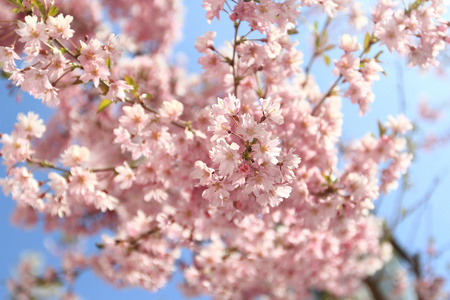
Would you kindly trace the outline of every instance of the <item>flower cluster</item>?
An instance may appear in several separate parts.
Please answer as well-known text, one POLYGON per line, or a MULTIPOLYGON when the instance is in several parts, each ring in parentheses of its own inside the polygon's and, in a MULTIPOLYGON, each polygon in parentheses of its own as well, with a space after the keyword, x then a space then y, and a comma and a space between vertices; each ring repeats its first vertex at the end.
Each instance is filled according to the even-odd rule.
POLYGON ((116 61, 120 55, 118 40, 111 34, 104 45, 97 39, 90 39, 88 44, 79 40, 80 47, 70 51, 66 43, 74 44, 71 40, 75 31, 71 28, 72 16, 59 14, 55 17, 49 15, 46 20, 40 20, 34 15, 25 17, 23 21, 18 21, 15 32, 19 37, 19 42, 24 43, 23 50, 24 57, 22 59, 15 51, 14 46, 6 47, 0 46, 0 63, 4 71, 10 74, 10 78, 16 86, 20 86, 22 90, 27 92, 34 97, 40 99, 49 106, 56 106, 59 102, 57 83, 64 77, 64 81, 71 81, 67 77, 86 83, 92 81, 95 87, 98 87, 101 81, 110 90, 106 96, 121 100, 125 98, 124 92, 132 88, 121 80, 114 81, 111 77, 107 62, 116 61), (22 60, 29 65, 22 68, 17 67, 16 60, 22 60), (77 75, 77 70, 82 70, 81 75, 77 75))
POLYGON ((369 104, 374 101, 375 96, 371 88, 373 80, 379 80, 379 73, 383 71, 382 67, 377 62, 375 58, 361 60, 360 57, 356 57, 352 52, 360 51, 361 46, 357 41, 356 37, 351 37, 347 34, 346 34, 340 38, 340 44, 339 48, 345 51, 345 54, 341 56, 340 61, 335 61, 336 69, 332 72, 336 75, 341 75, 350 84, 344 95, 349 98, 353 104, 358 104, 360 109, 360 114, 365 114, 369 108, 369 104))
POLYGON ((263 116, 258 122, 253 115, 241 112, 241 101, 231 94, 223 99, 219 98, 217 104, 212 105, 211 116, 212 123, 208 129, 214 133, 211 139, 215 144, 209 153, 212 163, 217 166, 214 170, 201 161, 196 161, 192 178, 200 180, 200 185, 207 187, 202 194, 203 198, 209 200, 212 206, 234 206, 238 208, 245 204, 241 202, 256 200, 263 208, 268 206, 275 207, 290 195, 291 189, 289 185, 294 178, 293 173, 300 163, 300 158, 294 154, 292 149, 283 155, 278 138, 274 137, 269 129, 273 126, 283 124, 284 120, 281 114, 280 105, 271 99, 260 99, 263 116), (241 200, 231 200, 240 194, 241 200), (230 196, 232 192, 235 196, 230 196))
POLYGON ((396 4, 392 1, 379 1, 372 15, 375 25, 375 37, 392 52, 395 50, 404 55, 408 56, 410 66, 418 66, 422 68, 427 68, 431 65, 437 66, 439 62, 436 58, 439 53, 445 48, 445 44, 449 42, 448 33, 448 22, 442 17, 446 10, 441 1, 430 1, 429 4, 421 1, 412 3, 407 9, 396 9, 396 4))

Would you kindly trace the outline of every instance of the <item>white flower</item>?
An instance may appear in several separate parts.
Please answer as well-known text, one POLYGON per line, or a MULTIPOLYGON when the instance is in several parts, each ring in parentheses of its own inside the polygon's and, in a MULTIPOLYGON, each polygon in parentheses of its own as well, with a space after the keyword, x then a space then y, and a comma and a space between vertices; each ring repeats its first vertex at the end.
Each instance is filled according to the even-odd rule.
POLYGON ((343 36, 339 38, 341 45, 338 47, 346 52, 353 52, 358 51, 361 49, 361 45, 358 43, 357 38, 358 37, 352 37, 348 34, 344 34, 343 36))

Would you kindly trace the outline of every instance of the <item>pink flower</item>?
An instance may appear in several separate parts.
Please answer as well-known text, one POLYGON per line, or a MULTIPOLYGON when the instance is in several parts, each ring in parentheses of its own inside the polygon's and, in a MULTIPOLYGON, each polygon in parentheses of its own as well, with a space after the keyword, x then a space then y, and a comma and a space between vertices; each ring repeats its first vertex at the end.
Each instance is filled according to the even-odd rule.
POLYGON ((117 98, 121 101, 125 101, 126 95, 125 91, 126 92, 134 88, 126 83, 126 82, 122 80, 118 80, 113 82, 109 85, 109 89, 107 94, 106 97, 112 101, 113 101, 117 98))
POLYGON ((64 57, 60 50, 56 49, 55 49, 51 55, 43 62, 44 65, 48 65, 47 69, 50 80, 55 81, 59 79, 67 69, 66 69, 68 66, 69 60, 64 57))
POLYGON ((279 145, 279 140, 276 138, 270 138, 269 136, 265 136, 264 138, 259 140, 256 144, 252 145, 253 154, 253 158, 260 163, 269 162, 277 165, 278 161, 277 157, 281 154, 281 148, 277 146, 279 145))
POLYGON ((404 134, 409 131, 413 130, 413 126, 411 122, 405 115, 401 114, 395 118, 392 116, 388 116, 388 120, 386 124, 386 127, 392 130, 393 133, 400 134, 404 134))
POLYGON ((125 106, 122 108, 124 115, 119 118, 119 122, 121 126, 122 126, 132 133, 139 133, 149 124, 151 120, 149 115, 145 112, 141 105, 137 104, 132 105, 134 106, 125 106))
POLYGON ((269 97, 270 98, 264 99, 260 99, 262 106, 265 118, 270 120, 276 124, 281 126, 284 122, 284 118, 281 114, 280 104, 269 97))
POLYGON ((91 62, 87 64, 83 64, 84 72, 80 77, 79 79, 85 83, 87 83, 92 80, 94 84, 95 87, 98 87, 100 80, 107 80, 110 74, 110 72, 106 64, 102 63, 95 62, 91 62))
POLYGON ((283 198, 287 198, 289 197, 292 190, 291 186, 285 185, 279 185, 277 186, 273 186, 275 187, 267 192, 269 193, 265 193, 259 194, 256 198, 257 201, 261 206, 266 207, 268 204, 272 207, 277 207, 283 200, 283 198))
POLYGON ((61 196, 65 194, 67 190, 68 186, 67 180, 63 177, 57 173, 51 171, 48 175, 49 182, 48 185, 54 192, 56 197, 57 196, 61 196))
POLYGON ((212 124, 212 125, 208 126, 208 131, 213 131, 214 135, 211 137, 211 141, 214 141, 220 138, 223 138, 229 135, 229 131, 231 127, 229 123, 229 119, 222 115, 219 115, 217 116, 211 120, 212 124))
POLYGON ((192 179, 199 179, 200 181, 199 185, 208 185, 214 182, 213 176, 212 176, 214 172, 214 169, 207 167, 207 166, 204 162, 200 161, 196 161, 195 164, 195 169, 191 174, 192 179))
POLYGON ((400 52, 404 52, 406 48, 405 45, 407 38, 407 32, 403 24, 398 24, 393 18, 391 21, 383 26, 380 26, 376 28, 375 35, 380 41, 380 43, 385 45, 392 54, 394 49, 400 52))
POLYGON ((203 191, 202 196, 203 198, 207 199, 212 207, 217 207, 224 206, 230 195, 229 190, 233 189, 232 188, 232 187, 224 183, 220 182, 216 182, 209 188, 203 191))
POLYGON ((18 22, 19 29, 14 30, 21 38, 18 40, 25 43, 41 42, 45 42, 44 43, 48 41, 48 37, 46 31, 46 25, 42 22, 38 22, 38 17, 34 15, 25 17, 25 22, 21 21, 18 22))
POLYGON ((159 112, 161 119, 168 122, 177 120, 182 114, 183 113, 183 109, 184 107, 182 103, 176 100, 172 100, 170 101, 165 101, 162 103, 162 107, 160 108, 159 112))
POLYGON ((108 194, 103 191, 99 191, 97 190, 94 197, 94 205, 95 207, 103 212, 115 210, 119 203, 118 199, 108 194))
POLYGON ((295 149, 290 149, 288 154, 282 159, 281 164, 281 170, 283 178, 289 181, 293 180, 295 177, 294 169, 297 169, 301 161, 301 158, 297 155, 293 153, 295 149))
POLYGON ((248 114, 244 114, 241 119, 241 121, 240 126, 236 129, 236 133, 242 135, 245 141, 246 140, 252 142, 255 138, 258 139, 262 138, 268 134, 265 130, 267 125, 264 123, 260 123, 258 124, 252 115, 248 114))
POLYGON ((106 53, 103 49, 101 44, 99 40, 95 39, 91 39, 88 44, 86 44, 82 41, 80 41, 81 49, 80 55, 78 59, 81 63, 83 66, 87 65, 92 62, 99 62, 104 64, 106 57, 106 53))
POLYGON ((14 52, 14 48, 12 47, 6 47, 0 46, 0 63, 2 67, 5 72, 13 72, 16 68, 15 60, 20 60, 20 57, 14 52))
POLYGON ((209 23, 210 22, 214 19, 215 16, 219 21, 220 17, 220 11, 223 10, 223 7, 226 1, 227 0, 203 0, 202 6, 207 12, 206 17, 209 23))
POLYGON ((348 34, 344 34, 340 39, 341 44, 338 47, 346 52, 353 52, 358 51, 361 49, 361 45, 358 43, 357 38, 358 37, 353 37, 353 38, 348 34))
POLYGON ((71 145, 61 156, 61 163, 66 166, 70 167, 74 167, 82 165, 84 163, 89 161, 90 157, 90 153, 89 149, 83 146, 81 147, 78 145, 71 145))
POLYGON ((72 195, 79 196, 87 196, 89 192, 89 194, 94 193, 97 183, 97 178, 95 174, 86 169, 79 167, 75 167, 70 170, 69 183, 69 191, 72 195))
POLYGON ((218 98, 218 103, 213 105, 212 108, 212 113, 215 115, 233 116, 238 114, 241 106, 241 103, 239 99, 238 99, 233 95, 229 94, 228 97, 222 98, 224 99, 218 98))
POLYGON ((41 138, 46 128, 43 124, 43 120, 38 118, 40 117, 33 112, 29 112, 26 116, 20 112, 17 117, 18 123, 15 124, 15 128, 19 134, 25 137, 34 137, 41 138))
POLYGON ((210 152, 210 156, 213 162, 219 164, 219 174, 226 176, 231 176, 239 163, 240 156, 238 151, 240 146, 233 142, 230 146, 224 139, 219 139, 216 144, 214 148, 210 152))
POLYGON ((274 188, 274 183, 272 179, 266 174, 262 173, 256 173, 254 176, 248 177, 246 184, 243 190, 246 194, 252 193, 257 197, 261 195, 262 194, 267 193, 274 188))
POLYGON ((216 35, 216 32, 212 31, 211 31, 204 33, 204 36, 202 36, 198 37, 195 43, 195 47, 198 52, 203 53, 213 45, 213 40, 216 35))
POLYGON ((134 173, 127 162, 124 162, 124 164, 125 165, 116 167, 115 170, 118 174, 115 176, 114 181, 118 183, 119 183, 119 187, 122 189, 127 189, 131 187, 132 186, 135 179, 136 178, 134 173))
POLYGON ((55 38, 62 38, 67 40, 71 38, 73 36, 74 30, 73 31, 70 27, 70 23, 73 21, 73 17, 69 15, 65 16, 64 16, 60 13, 57 17, 53 17, 49 16, 47 20, 48 29, 48 33, 50 37, 55 38))

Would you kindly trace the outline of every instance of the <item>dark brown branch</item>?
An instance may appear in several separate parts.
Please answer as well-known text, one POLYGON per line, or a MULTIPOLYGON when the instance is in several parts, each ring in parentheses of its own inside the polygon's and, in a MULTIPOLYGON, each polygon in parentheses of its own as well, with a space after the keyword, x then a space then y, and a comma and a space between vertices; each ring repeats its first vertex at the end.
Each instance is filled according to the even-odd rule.
POLYGON ((388 300, 382 292, 379 286, 379 282, 371 277, 369 277, 364 280, 364 281, 367 286, 369 289, 373 297, 373 299, 378 300, 388 300))

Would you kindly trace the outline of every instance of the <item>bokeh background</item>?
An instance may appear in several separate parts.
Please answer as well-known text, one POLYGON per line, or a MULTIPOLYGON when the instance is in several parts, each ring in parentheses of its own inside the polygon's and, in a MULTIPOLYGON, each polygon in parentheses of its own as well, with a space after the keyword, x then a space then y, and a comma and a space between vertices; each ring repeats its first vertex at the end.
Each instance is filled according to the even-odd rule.
MULTIPOLYGON (((450 149, 446 144, 429 152, 418 151, 409 174, 410 188, 405 191, 401 188, 376 201, 376 213, 385 218, 388 225, 392 226, 403 209, 413 207, 423 202, 418 208, 395 228, 395 236, 410 253, 420 252, 422 262, 430 266, 440 275, 450 279, 449 265, 450 261, 450 201, 449 197, 450 177, 446 176, 450 169, 450 149), (437 254, 433 258, 425 252, 432 239, 437 254)), ((427 133, 433 132, 440 136, 450 132, 450 119, 447 111, 450 107, 450 96, 449 79, 445 71, 430 70, 427 74, 417 69, 408 70, 404 59, 390 54, 386 50, 380 57, 387 75, 374 85, 376 99, 370 112, 364 117, 358 116, 358 108, 350 103, 349 99, 343 99, 344 126, 342 141, 348 141, 361 137, 369 132, 378 133, 377 120, 385 121, 388 114, 395 115, 403 113, 416 123, 415 130, 411 137, 414 142, 422 142, 427 133), (419 101, 425 98, 429 100, 430 105, 442 109, 443 116, 436 125, 418 120, 417 108, 419 101)), ((58 259, 55 247, 61 238, 59 234, 45 232, 40 222, 36 227, 25 229, 12 226, 9 220, 15 205, 14 201, 0 193, 0 299, 10 299, 5 284, 8 277, 14 274, 14 267, 25 253, 32 251, 40 253, 45 262, 51 265, 57 265, 58 259)), ((185 12, 183 38, 176 46, 171 56, 174 63, 184 63, 189 73, 200 73, 201 69, 197 62, 199 55, 194 47, 196 37, 212 30, 217 31, 216 43, 217 47, 232 39, 234 31, 232 24, 224 13, 220 22, 216 20, 208 25, 200 0, 184 0, 185 12)), ((163 289, 156 293, 134 289, 118 290, 98 278, 90 271, 81 275, 75 285, 75 293, 85 299, 185 299, 176 287, 182 280, 182 276, 179 272, 175 273, 171 282, 163 289)), ((36 100, 24 94, 9 93, 6 80, 0 80, 0 133, 11 133, 18 112, 36 111, 42 118, 48 119, 53 112, 36 100)), ((334 80, 331 74, 332 66, 328 66, 319 58, 311 72, 325 92, 334 80)), ((304 60, 309 61, 312 45, 311 31, 300 21, 298 34, 291 37, 299 40, 299 48, 305 53, 304 60)), ((88 241, 79 241, 79 246, 95 251, 95 238, 88 241)), ((343 28, 331 26, 329 36, 336 37, 343 28)), ((444 57, 443 69, 450 69, 450 61, 444 57)), ((183 252, 183 260, 190 261, 190 253, 183 252)), ((362 44, 364 32, 355 32, 351 33, 359 36, 362 44)), ((4 177, 6 170, 0 165, 0 177, 4 177)), ((375 47, 374 52, 378 52, 381 48, 375 47)), ((325 21, 318 16, 320 24, 325 21)), ((197 299, 210 299, 205 296, 197 299)), ((448 282, 446 290, 450 290, 448 282)), ((336 52, 335 59, 340 54, 336 52)))

